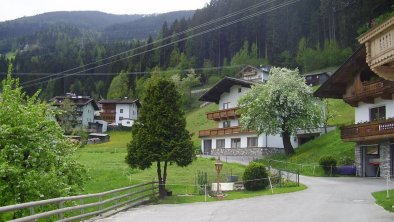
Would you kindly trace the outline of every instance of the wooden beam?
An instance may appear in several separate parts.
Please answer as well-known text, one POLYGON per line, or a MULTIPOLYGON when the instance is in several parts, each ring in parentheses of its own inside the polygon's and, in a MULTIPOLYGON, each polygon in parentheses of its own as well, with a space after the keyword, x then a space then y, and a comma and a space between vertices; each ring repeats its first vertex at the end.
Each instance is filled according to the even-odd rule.
POLYGON ((392 100, 392 94, 390 93, 385 93, 381 95, 381 98, 385 100, 392 100))

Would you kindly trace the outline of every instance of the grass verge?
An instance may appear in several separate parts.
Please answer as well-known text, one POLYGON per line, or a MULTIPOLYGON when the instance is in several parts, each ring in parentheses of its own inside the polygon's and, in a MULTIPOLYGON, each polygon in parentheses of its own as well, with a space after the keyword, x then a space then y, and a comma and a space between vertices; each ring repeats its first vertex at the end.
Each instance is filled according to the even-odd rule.
MULTIPOLYGON (((294 192, 303 190, 307 188, 304 184, 300 184, 300 186, 280 187, 274 188, 274 193, 272 193, 270 189, 266 189, 258 191, 236 191, 228 192, 224 193, 226 194, 225 198, 221 199, 217 199, 213 197, 207 196, 206 202, 221 201, 238 199, 256 197, 258 196, 271 195, 286 193, 294 192)), ((177 204, 188 203, 201 202, 205 202, 205 196, 203 195, 192 195, 190 196, 174 196, 168 197, 164 199, 158 200, 158 203, 163 204, 177 204)))
POLYGON ((387 194, 386 191, 381 191, 372 193, 372 195, 375 199, 377 204, 381 206, 386 210, 392 212, 394 212, 394 189, 390 190, 389 191, 389 198, 387 198, 387 194))
POLYGON ((279 169, 287 171, 298 171, 299 169, 300 174, 310 176, 326 176, 323 170, 320 166, 313 166, 318 165, 319 159, 324 156, 331 155, 339 162, 343 159, 347 158, 354 159, 354 150, 355 144, 351 142, 345 142, 341 140, 340 135, 340 131, 337 129, 322 136, 318 138, 308 142, 304 144, 295 150, 295 154, 288 156, 283 154, 270 156, 269 158, 261 160, 263 162, 268 165, 270 160, 275 160, 270 162, 273 167, 279 169), (287 163, 277 162, 274 161, 282 161, 287 163))

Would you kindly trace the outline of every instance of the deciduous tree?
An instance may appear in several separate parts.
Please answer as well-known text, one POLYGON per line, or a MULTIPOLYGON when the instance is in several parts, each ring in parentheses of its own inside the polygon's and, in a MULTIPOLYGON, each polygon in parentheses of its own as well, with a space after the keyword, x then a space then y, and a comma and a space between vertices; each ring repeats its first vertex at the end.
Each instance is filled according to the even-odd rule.
POLYGON ((74 158, 73 154, 77 147, 72 144, 70 140, 63 135, 63 131, 56 122, 54 116, 54 112, 48 104, 39 100, 37 93, 30 97, 26 96, 19 84, 19 80, 12 79, 10 72, 7 77, 2 83, 3 92, 0 96, 0 206, 7 205, 74 194, 83 187, 84 169, 74 158))
POLYGON ((259 134, 264 133, 274 135, 280 133, 282 137, 285 153, 290 154, 295 153, 290 140, 290 136, 298 128, 308 128, 321 126, 323 121, 323 112, 321 102, 312 96, 313 91, 311 87, 306 85, 304 78, 299 75, 298 70, 291 70, 284 68, 272 68, 269 79, 266 84, 256 84, 239 102, 241 116, 240 121, 241 125, 245 128, 254 130, 259 134))

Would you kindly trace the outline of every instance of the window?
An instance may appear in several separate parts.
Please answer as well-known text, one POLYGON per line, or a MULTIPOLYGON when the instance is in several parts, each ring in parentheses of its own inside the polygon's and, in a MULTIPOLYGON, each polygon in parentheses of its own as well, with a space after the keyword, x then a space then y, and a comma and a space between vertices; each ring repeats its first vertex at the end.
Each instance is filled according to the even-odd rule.
POLYGON ((373 121, 385 119, 386 115, 386 111, 385 106, 382 106, 380 107, 371 108, 370 111, 370 121, 373 121))
POLYGON ((242 92, 242 88, 238 88, 238 93, 241 93, 242 92))
POLYGON ((123 113, 123 109, 120 109, 120 113, 123 113))
POLYGON ((367 146, 366 149, 366 154, 369 155, 379 155, 379 149, 378 145, 373 145, 375 146, 367 146))
POLYGON ((128 124, 130 124, 130 121, 125 122, 128 124))
POLYGON ((216 142, 216 148, 225 148, 225 139, 217 139, 216 142))
POLYGON ((235 138, 231 139, 231 148, 240 148, 241 146, 240 145, 241 141, 240 138, 235 138))
POLYGON ((227 102, 229 103, 223 103, 223 109, 228 109, 229 108, 229 104, 231 103, 227 102))
POLYGON ((258 137, 248 137, 247 140, 247 146, 250 147, 257 147, 258 145, 258 137))
POLYGON ((230 127, 231 125, 231 121, 223 121, 223 128, 230 127))
POLYGON ((119 117, 119 121, 123 120, 123 117, 119 117))

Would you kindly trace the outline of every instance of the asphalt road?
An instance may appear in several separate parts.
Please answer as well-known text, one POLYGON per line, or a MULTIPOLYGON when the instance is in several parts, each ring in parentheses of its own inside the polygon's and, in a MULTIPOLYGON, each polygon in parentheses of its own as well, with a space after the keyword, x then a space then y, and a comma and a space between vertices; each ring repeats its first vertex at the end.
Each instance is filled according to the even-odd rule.
POLYGON ((251 222, 255 221, 290 222, 337 222, 341 221, 352 222, 394 222, 394 213, 389 213, 379 206, 375 204, 371 192, 385 189, 386 185, 384 179, 366 178, 325 178, 301 177, 300 182, 308 186, 308 189, 299 192, 227 201, 173 205, 153 205, 143 206, 119 213, 113 216, 99 221, 141 221, 148 222, 152 221, 167 222, 183 221, 187 222, 216 221, 214 222, 227 221, 246 221, 251 222))

